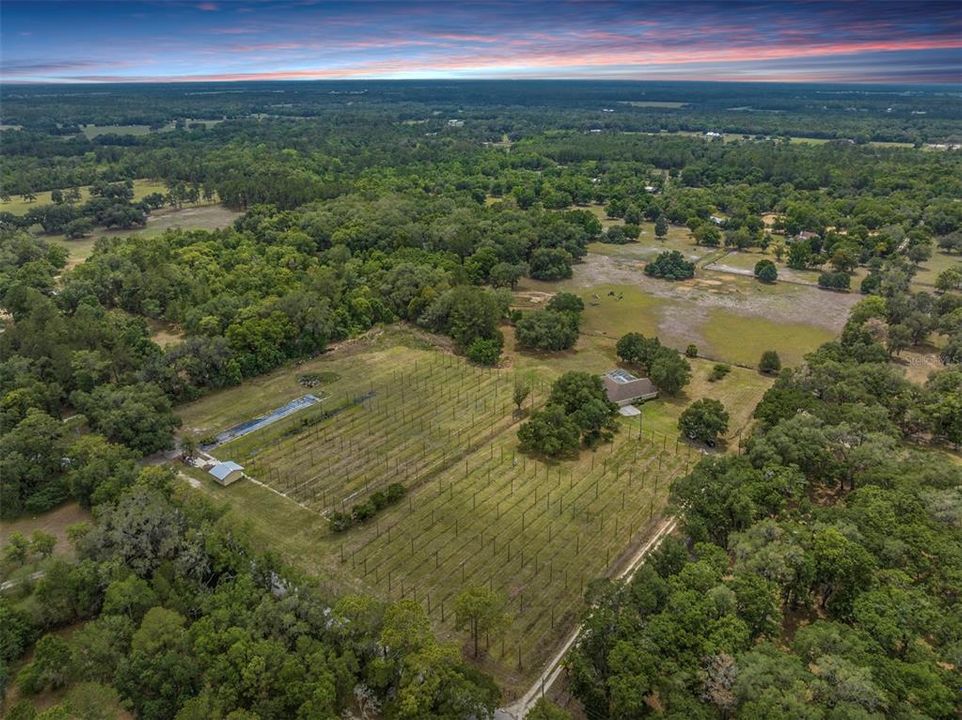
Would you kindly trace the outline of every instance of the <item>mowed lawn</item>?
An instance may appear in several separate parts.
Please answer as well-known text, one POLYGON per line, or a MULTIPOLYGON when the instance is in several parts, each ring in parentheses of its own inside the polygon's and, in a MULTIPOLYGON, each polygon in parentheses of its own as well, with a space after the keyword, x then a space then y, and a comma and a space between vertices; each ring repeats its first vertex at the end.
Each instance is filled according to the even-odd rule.
POLYGON ((804 355, 835 338, 836 334, 822 327, 800 322, 789 324, 712 309, 709 314, 709 319, 701 326, 699 331, 706 342, 706 353, 725 361, 751 367, 756 366, 763 352, 771 350, 778 352, 784 366, 797 366, 802 362, 804 355))
POLYGON ((633 548, 643 541, 664 508, 670 481, 696 463, 701 453, 678 437, 677 416, 697 396, 721 398, 733 416, 728 446, 734 448, 754 406, 772 380, 752 371, 736 368, 718 384, 706 381, 712 362, 693 360, 693 382, 682 396, 645 403, 642 418, 620 418, 621 429, 614 443, 560 462, 546 462, 519 454, 515 432, 520 421, 509 399, 516 378, 535 385, 530 403, 541 404, 552 378, 573 367, 598 374, 612 367, 612 340, 587 336, 574 352, 539 356, 510 352, 501 371, 479 369, 429 346, 423 338, 403 328, 386 328, 383 333, 349 343, 322 357, 215 394, 179 409, 187 431, 212 433, 257 416, 307 392, 335 399, 373 390, 373 399, 302 428, 298 415, 213 451, 221 460, 236 454, 255 478, 292 499, 245 480, 223 489, 198 471, 185 470, 199 491, 229 503, 234 517, 248 522, 256 540, 279 550, 289 562, 318 575, 335 590, 372 592, 385 599, 414 598, 426 608, 438 633, 461 644, 468 638, 454 628, 453 599, 468 584, 489 584, 506 592, 511 625, 503 636, 491 638, 481 663, 511 692, 524 686, 580 617, 584 589, 591 580, 617 570, 633 548), (341 534, 330 533, 322 512, 358 501, 385 483, 400 481, 409 488, 408 496, 364 524, 341 534), (319 387, 307 389, 297 379, 312 372, 325 379, 319 387))

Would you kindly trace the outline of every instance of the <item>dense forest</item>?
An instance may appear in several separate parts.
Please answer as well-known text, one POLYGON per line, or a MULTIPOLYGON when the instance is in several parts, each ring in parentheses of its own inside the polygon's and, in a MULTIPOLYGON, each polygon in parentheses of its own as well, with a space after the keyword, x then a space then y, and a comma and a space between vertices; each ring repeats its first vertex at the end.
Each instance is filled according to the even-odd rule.
MULTIPOLYGON (((433 635, 421 606, 336 594, 260 549, 217 508, 184 496, 171 473, 144 461, 176 446, 177 405, 320 353, 377 325, 406 322, 450 338, 452 349, 480 365, 499 364, 508 327, 522 350, 547 353, 570 349, 577 342, 584 302, 563 292, 539 310, 518 312, 511 292, 524 277, 553 282, 573 276, 592 242, 631 243, 647 221, 658 236, 683 227, 700 246, 768 250, 794 270, 818 269, 822 287, 863 293, 840 337, 780 374, 755 411, 754 429, 736 453, 710 455, 672 489, 686 540, 669 539, 629 584, 595 583, 587 629, 567 663, 569 685, 591 718, 956 718, 962 636, 962 472, 948 454, 962 444, 962 271, 949 266, 925 292, 911 285, 933 252, 962 253, 962 151, 921 145, 959 142, 959 96, 894 88, 872 93, 826 86, 719 86, 674 83, 518 84, 477 83, 447 86, 430 83, 243 84, 225 93, 218 85, 3 89, 2 130, 2 198, 23 200, 24 212, 0 211, 0 513, 5 519, 40 513, 72 499, 93 512, 94 523, 71 531, 77 560, 57 560, 36 583, 0 600, 0 687, 27 695, 71 685, 59 719, 83 706, 122 705, 144 718, 336 718, 348 709, 394 718, 488 717, 500 700, 497 685, 433 635), (89 258, 69 268, 65 244, 103 229, 130 230, 201 198, 244 212, 229 228, 99 237, 89 258), (911 384, 890 361, 900 351, 933 340, 943 367, 923 385, 911 384), (83 134, 86 124, 151 126, 147 134, 83 134), (152 337, 156 322, 178 328, 183 338, 162 348, 152 337), (160 182, 166 191, 135 197, 134 180, 160 182), (596 207, 625 223, 604 229, 596 207), (829 139, 825 143, 794 143, 789 136, 829 139), (646 101, 684 104, 679 108, 643 106, 646 101), (704 137, 709 129, 746 137, 704 137)), ((556 399, 530 420, 520 439, 541 454, 563 456, 611 437, 614 409, 587 375, 578 390, 600 410, 595 418, 556 399)), ((676 251, 646 265, 660 283, 689 278, 696 268, 676 251)), ((17 565, 50 553, 43 537, 11 543, 3 561, 17 565)), ((666 376, 689 373, 677 349, 660 348, 666 376)), ((10 717, 33 718, 27 702, 10 710, 10 717)))
POLYGON ((64 136, 72 135, 82 125, 147 125, 158 129, 175 122, 184 128, 203 120, 240 119, 249 117, 318 118, 342 111, 399 120, 419 120, 436 111, 480 121, 491 132, 534 132, 557 128, 603 127, 621 131, 648 131, 709 130, 735 133, 912 142, 958 142, 959 99, 954 86, 864 86, 815 84, 588 81, 357 81, 338 81, 157 84, 123 84, 87 87, 23 86, 5 88, 1 123, 64 136))

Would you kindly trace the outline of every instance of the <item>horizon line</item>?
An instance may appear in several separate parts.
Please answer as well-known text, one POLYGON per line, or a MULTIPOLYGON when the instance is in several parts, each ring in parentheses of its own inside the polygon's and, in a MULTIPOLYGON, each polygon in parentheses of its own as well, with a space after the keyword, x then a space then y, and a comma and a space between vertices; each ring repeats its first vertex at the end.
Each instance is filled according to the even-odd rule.
POLYGON ((422 77, 406 77, 402 78, 387 76, 355 77, 229 78, 215 79, 193 76, 173 78, 132 79, 128 80, 119 79, 6 80, 0 75, 0 86, 80 86, 208 84, 277 83, 344 83, 393 82, 400 83, 423 82, 517 82, 652 83, 704 84, 803 85, 870 86, 956 87, 962 92, 962 79, 955 81, 838 80, 792 79, 753 79, 749 78, 697 80, 692 79, 607 77, 589 78, 581 76, 561 77, 498 76, 482 77, 439 77, 430 75, 422 77))

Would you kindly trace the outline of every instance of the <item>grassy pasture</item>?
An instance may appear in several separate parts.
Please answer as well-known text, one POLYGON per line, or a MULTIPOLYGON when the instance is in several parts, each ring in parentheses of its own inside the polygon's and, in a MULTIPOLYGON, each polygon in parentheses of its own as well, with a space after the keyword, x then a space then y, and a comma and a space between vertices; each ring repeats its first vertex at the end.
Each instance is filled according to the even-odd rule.
POLYGON ((109 134, 121 136, 144 136, 150 134, 151 128, 147 125, 99 125, 89 124, 82 127, 82 132, 87 139, 93 139, 101 135, 109 134))
POLYGON ((699 329, 712 353, 731 362, 749 366, 756 366, 764 350, 773 349, 778 352, 784 365, 798 365, 806 354, 834 338, 836 334, 824 328, 800 322, 788 325, 757 317, 750 317, 715 309, 709 311, 709 318, 699 329))
POLYGON ((930 291, 938 276, 942 271, 954 266, 962 266, 962 256, 954 255, 939 251, 935 251, 930 259, 920 265, 919 270, 913 279, 913 285, 922 286, 915 289, 930 291))
POLYGON ((608 228, 615 225, 625 225, 624 220, 620 218, 612 218, 608 216, 605 210, 605 205, 594 203, 583 207, 579 206, 572 209, 585 209, 592 213, 599 221, 604 229, 608 228))
POLYGON ((643 231, 638 241, 622 245, 597 242, 589 244, 588 252, 622 260, 635 260, 646 263, 654 260, 662 252, 675 250, 681 252, 686 259, 699 265, 710 261, 717 256, 723 254, 719 249, 695 245, 684 230, 679 232, 677 228, 673 228, 664 240, 655 237, 653 230, 643 231))
POLYGON ((371 389, 372 383, 380 383, 391 376, 395 368, 412 366, 420 358, 428 358, 430 346, 403 329, 387 328, 379 334, 371 333, 364 337, 344 343, 318 358, 304 362, 294 367, 288 366, 245 381, 242 385, 211 393, 199 400, 178 407, 177 412, 183 420, 185 430, 201 435, 217 432, 262 414, 308 392, 336 397, 355 396, 371 389), (312 373, 323 374, 321 387, 307 388, 299 382, 300 376, 312 373))
POLYGON ((204 206, 163 209, 153 212, 148 218, 146 227, 132 230, 115 230, 97 229, 89 237, 78 239, 68 239, 62 235, 52 235, 44 236, 51 242, 63 245, 69 251, 68 268, 73 267, 87 259, 94 251, 97 240, 104 237, 133 237, 148 238, 158 236, 166 230, 175 228, 194 229, 215 229, 228 226, 242 214, 219 205, 206 205, 204 206))
POLYGON ((731 296, 746 305, 745 311, 704 305, 694 296, 665 297, 653 294, 633 285, 609 284, 594 285, 588 288, 558 287, 578 294, 585 302, 582 327, 582 335, 598 336, 611 344, 628 332, 656 335, 665 343, 682 350, 693 341, 707 358, 753 367, 766 349, 776 349, 785 364, 798 364, 806 354, 836 336, 836 332, 823 326, 810 324, 801 313, 795 321, 770 320, 750 309, 755 297, 768 303, 791 304, 799 292, 824 294, 824 302, 836 302, 839 297, 826 291, 782 285, 764 286, 756 281, 740 278, 703 287, 696 277, 692 290, 718 293, 719 297, 731 296))
MULTIPOLYGON (((4 211, 19 215, 23 215, 33 206, 48 204, 52 203, 50 191, 36 192, 36 200, 32 202, 27 202, 20 196, 16 195, 5 201, 0 201, 0 211, 4 211)), ((139 200, 148 195, 157 192, 166 194, 166 186, 162 182, 146 179, 137 179, 133 181, 134 201, 139 200)), ((90 199, 90 186, 80 186, 81 203, 85 202, 90 199)))
POLYGON ((689 103, 673 101, 623 101, 623 103, 633 107, 661 108, 676 109, 686 107, 689 103))
MULTIPOLYGON (((772 254, 758 250, 753 251, 745 250, 721 250, 705 264, 706 269, 721 272, 736 272, 748 274, 753 274, 755 265, 759 260, 766 259, 770 260, 776 265, 779 275, 779 280, 808 285, 817 286, 821 269, 812 269, 798 270, 788 267, 784 259, 780 262, 772 254)), ((851 287, 853 292, 857 292, 861 281, 868 275, 868 270, 862 266, 858 266, 852 274, 851 287)), ((826 264, 824 269, 831 269, 830 265, 826 264)))

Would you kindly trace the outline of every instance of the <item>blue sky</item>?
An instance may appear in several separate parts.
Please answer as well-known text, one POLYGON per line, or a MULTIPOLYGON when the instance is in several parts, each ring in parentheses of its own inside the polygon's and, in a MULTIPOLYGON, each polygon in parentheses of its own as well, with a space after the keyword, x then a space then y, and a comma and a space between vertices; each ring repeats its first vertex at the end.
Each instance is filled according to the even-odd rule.
POLYGON ((747 2, 624 2, 601 0, 454 2, 353 2, 245 0, 122 2, 118 0, 85 1, 5 0, 0 4, 2 77, 5 82, 77 82, 347 78, 572 78, 832 82, 959 83, 962 79, 962 2, 849 1, 747 2))

